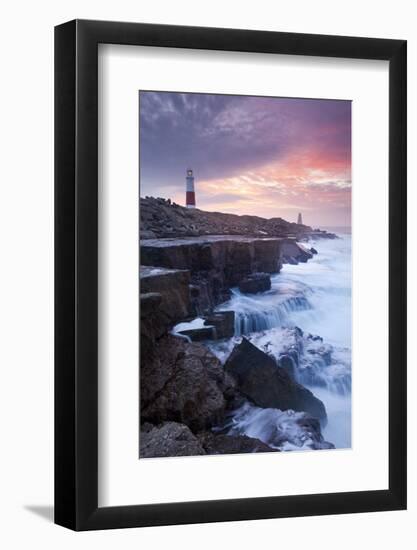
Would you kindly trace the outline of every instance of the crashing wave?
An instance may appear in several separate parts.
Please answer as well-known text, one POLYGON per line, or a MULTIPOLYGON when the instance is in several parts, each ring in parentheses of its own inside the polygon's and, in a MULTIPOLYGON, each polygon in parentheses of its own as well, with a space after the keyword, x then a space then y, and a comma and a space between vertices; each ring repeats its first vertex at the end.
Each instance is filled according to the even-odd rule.
MULTIPOLYGON (((277 363, 277 367, 285 368, 290 375, 299 383, 311 388, 318 387, 327 389, 329 392, 345 396, 351 393, 351 380, 350 349, 332 346, 323 342, 321 337, 303 333, 298 327, 291 327, 279 328, 270 329, 247 335, 248 340, 262 351, 273 357, 277 363)), ((242 337, 237 336, 225 341, 208 343, 207 345, 223 364, 235 346, 240 343, 242 337)))
POLYGON ((290 410, 282 411, 278 409, 256 407, 246 401, 240 408, 236 410, 222 429, 229 435, 245 435, 259 439, 271 447, 283 451, 305 450, 332 449, 334 445, 324 440, 321 431, 319 421, 306 413, 290 410))

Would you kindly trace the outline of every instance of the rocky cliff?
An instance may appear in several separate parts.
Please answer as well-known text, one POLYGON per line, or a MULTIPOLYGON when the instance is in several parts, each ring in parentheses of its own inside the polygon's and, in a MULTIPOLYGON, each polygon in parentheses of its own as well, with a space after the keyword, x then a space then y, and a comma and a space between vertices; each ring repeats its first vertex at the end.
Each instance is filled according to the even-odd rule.
POLYGON ((220 304, 229 299, 231 287, 239 286, 244 293, 266 292, 271 287, 270 274, 279 272, 284 263, 307 262, 314 252, 296 241, 312 235, 311 228, 286 222, 279 218, 268 220, 251 216, 236 216, 187 209, 160 199, 141 199, 140 284, 140 404, 141 413, 140 456, 145 457, 272 451, 288 440, 288 434, 276 429, 272 448, 258 439, 238 433, 230 434, 229 415, 238 408, 245 414, 244 408, 249 402, 268 411, 270 407, 285 411, 285 423, 291 422, 296 427, 291 436, 296 447, 308 439, 312 448, 327 448, 320 431, 320 423, 326 420, 326 412, 322 403, 293 379, 294 362, 289 350, 285 356, 274 359, 245 340, 237 345, 225 368, 207 346, 190 340, 207 339, 230 340, 234 333, 234 311, 213 311, 220 304), (201 326, 173 334, 173 326, 198 316, 201 326))
MULTIPOLYGON (((142 279, 142 269, 146 273, 151 273, 152 269, 161 268, 173 270, 188 270, 190 279, 190 296, 192 312, 196 315, 203 315, 211 312, 215 306, 227 300, 230 296, 230 288, 238 285, 248 276, 255 273, 276 273, 280 271, 283 261, 293 263, 304 262, 312 257, 312 253, 293 239, 285 238, 251 238, 239 236, 211 236, 203 237, 141 240, 140 261, 142 266, 153 266, 146 268, 141 266, 141 281, 142 279)), ((144 289, 141 282, 141 292, 149 291, 144 289)))
POLYGON ((211 428, 222 421, 227 413, 235 406, 238 396, 233 378, 224 370, 219 360, 202 344, 189 342, 165 333, 145 355, 141 354, 140 377, 140 405, 141 413, 140 458, 152 457, 275 451, 257 439, 238 435, 214 434, 210 432, 211 428))
POLYGON ((312 235, 319 237, 334 237, 334 235, 321 230, 314 230, 308 226, 288 222, 281 218, 266 219, 258 216, 242 215, 242 216, 217 212, 209 212, 198 209, 188 209, 163 198, 146 197, 140 199, 140 239, 196 236, 209 235, 241 235, 255 237, 263 236, 280 237, 294 236, 299 240, 307 238, 312 235))
POLYGON ((190 297, 190 272, 186 270, 170 269, 141 266, 140 273, 140 308, 141 356, 144 361, 159 339, 165 334, 178 322, 191 316, 193 312, 190 297))

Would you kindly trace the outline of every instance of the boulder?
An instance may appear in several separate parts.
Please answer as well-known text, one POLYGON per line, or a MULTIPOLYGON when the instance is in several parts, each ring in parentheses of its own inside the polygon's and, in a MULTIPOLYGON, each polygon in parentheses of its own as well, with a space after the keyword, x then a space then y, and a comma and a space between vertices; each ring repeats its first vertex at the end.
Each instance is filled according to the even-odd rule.
POLYGON ((301 262, 305 263, 310 259, 314 256, 313 255, 310 250, 303 245, 299 243, 297 243, 299 249, 299 253, 296 259, 301 262))
POLYGON ((271 280, 269 275, 265 273, 254 273, 249 275, 240 281, 239 286, 239 290, 244 293, 254 293, 263 292, 267 291, 271 289, 271 280))
POLYGON ((294 379, 295 377, 295 369, 294 358, 288 354, 284 354, 279 357, 278 362, 278 366, 284 369, 290 377, 290 378, 294 379))
MULTIPOLYGON (((158 314, 165 325, 169 327, 190 316, 191 313, 189 285, 190 281, 190 274, 188 270, 169 269, 158 267, 140 265, 140 288, 141 294, 159 294, 158 314)), ((150 300, 154 300, 155 305, 157 300, 155 296, 146 297, 147 304, 144 303, 145 310, 141 313, 141 317, 145 316, 153 311, 150 305, 150 300)))
POLYGON ((140 458, 172 457, 181 456, 193 456, 207 454, 199 441, 187 426, 174 422, 167 422, 158 426, 144 425, 141 430, 140 435, 140 458))
POLYGON ((300 428, 303 433, 303 437, 299 439, 306 441, 306 437, 310 439, 308 446, 313 449, 317 450, 326 449, 333 449, 336 447, 332 443, 325 441, 323 436, 321 432, 320 422, 316 419, 307 414, 303 414, 296 422, 300 428))
POLYGON ((246 432, 253 438, 261 439, 268 446, 284 451, 307 449, 325 449, 334 448, 333 444, 325 441, 321 431, 321 426, 318 419, 305 412, 296 412, 292 409, 284 411, 274 408, 259 408, 246 401, 239 409, 233 412, 225 426, 228 435, 241 435, 246 432))
POLYGON ((235 326, 235 311, 218 311, 209 315, 204 318, 206 324, 215 328, 215 338, 218 339, 230 338, 234 336, 235 326))
POLYGON ((238 390, 256 405, 265 408, 274 408, 284 410, 304 411, 317 418, 324 424, 327 418, 324 404, 311 393, 308 389, 294 381, 283 368, 279 368, 274 358, 261 351, 244 337, 240 344, 236 345, 225 364, 225 370, 234 377, 238 390))
POLYGON ((190 275, 188 271, 180 270, 173 270, 148 266, 140 266, 140 344, 141 360, 145 360, 161 337, 168 332, 173 325, 191 314, 191 305, 189 293, 189 283, 190 275))
POLYGON ((182 323, 175 328, 176 333, 186 336, 192 341, 216 340, 234 337, 234 331, 235 315, 234 311, 220 311, 201 318, 196 318, 187 323, 188 322, 182 323))
POLYGON ((334 347, 324 342, 322 336, 314 335, 302 331, 297 327, 277 327, 264 332, 253 333, 248 338, 252 344, 269 355, 277 362, 278 366, 286 370, 288 374, 300 384, 306 386, 314 391, 313 387, 327 387, 332 386, 332 391, 345 395, 351 392, 351 368, 350 353, 345 347, 334 347))
POLYGON ((303 245, 298 242, 294 239, 286 239, 282 244, 282 257, 283 263, 289 263, 293 264, 296 262, 300 262, 304 263, 313 257, 313 253, 303 245))
POLYGON ((314 247, 311 247, 310 250, 311 253, 315 255, 319 253, 318 252, 314 247))
POLYGON ((234 381, 224 370, 219 360, 204 346, 198 343, 189 343, 183 339, 168 335, 160 339, 151 356, 147 356, 140 364, 140 386, 141 422, 149 422, 156 424, 167 421, 173 421, 186 424, 193 431, 208 429, 221 421, 227 406, 228 399, 232 399, 234 394, 234 381))
POLYGON ((267 445, 258 439, 249 437, 245 435, 237 435, 215 434, 212 432, 203 432, 198 434, 198 439, 207 454, 236 454, 243 453, 266 452, 276 452, 277 450, 267 445))
POLYGON ((189 337, 191 341, 195 342, 207 340, 214 340, 215 336, 214 326, 206 326, 206 327, 190 329, 180 331, 179 334, 189 337))

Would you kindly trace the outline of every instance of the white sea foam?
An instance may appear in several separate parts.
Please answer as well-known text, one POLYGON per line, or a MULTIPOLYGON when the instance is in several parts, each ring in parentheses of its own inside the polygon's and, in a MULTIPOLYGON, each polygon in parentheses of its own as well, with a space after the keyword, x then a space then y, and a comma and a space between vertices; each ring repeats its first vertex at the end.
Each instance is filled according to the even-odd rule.
MULTIPOLYGON (((230 300, 219 309, 233 309, 236 316, 235 337, 229 340, 210 344, 212 350, 223 363, 244 334, 260 349, 278 358, 294 345, 294 331, 291 327, 300 327, 304 335, 298 351, 299 360, 295 372, 296 379, 308 388, 325 403, 329 421, 323 432, 325 438, 339 448, 351 447, 351 235, 341 235, 339 239, 331 240, 322 239, 311 244, 319 251, 309 262, 297 265, 285 265, 280 273, 271 278, 272 287, 270 291, 253 295, 245 295, 234 289, 230 300), (322 340, 310 338, 309 334, 321 336, 322 340)), ((310 443, 300 445, 300 440, 294 434, 299 428, 295 417, 274 409, 258 409, 250 405, 248 410, 236 412, 236 424, 241 432, 267 441, 266 433, 274 423, 286 420, 289 436, 288 445, 280 445, 282 450, 293 448, 312 448, 310 443)))
POLYGON ((340 239, 330 240, 321 240, 312 245, 320 252, 305 264, 294 265, 284 265, 281 273, 273 277, 274 282, 282 285, 287 282, 290 284, 308 286, 308 297, 311 309, 300 311, 294 311, 291 315, 291 320, 304 330, 322 336, 328 343, 350 348, 351 344, 351 235, 342 235, 340 239))
POLYGON ((198 329, 203 328, 207 328, 207 325, 204 324, 204 319, 198 317, 188 322, 185 322, 179 323, 173 327, 172 332, 177 333, 181 332, 181 331, 198 329))
POLYGON ((289 410, 283 411, 272 408, 259 408, 247 402, 236 411, 230 421, 228 434, 242 434, 259 439, 273 448, 283 451, 327 449, 331 447, 322 437, 317 422, 312 420, 306 413, 289 410))

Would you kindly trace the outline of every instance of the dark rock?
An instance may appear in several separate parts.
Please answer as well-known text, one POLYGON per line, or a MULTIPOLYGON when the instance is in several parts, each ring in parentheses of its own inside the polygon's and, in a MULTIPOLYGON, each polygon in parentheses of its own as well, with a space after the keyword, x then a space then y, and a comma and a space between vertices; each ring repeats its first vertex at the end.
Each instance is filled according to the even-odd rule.
POLYGON ((153 231, 147 230, 140 230, 140 238, 143 239, 153 239, 157 237, 157 236, 153 231))
POLYGON ((160 339, 152 354, 141 361, 140 374, 141 422, 149 422, 156 424, 166 421, 173 421, 186 424, 193 431, 206 429, 220 422, 227 406, 227 399, 231 399, 233 395, 234 381, 224 370, 218 359, 202 344, 194 343, 189 343, 180 338, 169 335, 160 339))
POLYGON ((329 239, 337 239, 339 238, 337 234, 331 233, 324 230, 317 229, 313 229, 309 234, 309 238, 314 239, 320 238, 329 239))
POLYGON ((269 275, 265 273, 254 273, 249 275, 240 281, 239 286, 239 290, 244 293, 255 293, 267 291, 271 289, 271 280, 269 275))
POLYGON ((190 292, 191 298, 198 298, 198 297, 200 294, 200 289, 198 286, 194 285, 190 285, 189 288, 190 288, 190 292))
POLYGON ((288 354, 284 355, 280 355, 278 362, 278 366, 284 369, 291 378, 294 379, 295 375, 295 367, 293 357, 292 357, 288 354))
POLYGON ((161 296, 160 303, 158 307, 159 314, 164 317, 166 325, 170 326, 190 316, 191 312, 189 291, 190 275, 189 271, 185 270, 177 270, 151 266, 146 266, 140 265, 140 289, 142 294, 157 293, 161 296))
POLYGON ((272 237, 281 237, 294 236, 301 240, 313 235, 328 239, 336 236, 318 229, 314 231, 309 226, 288 222, 281 218, 266 219, 261 217, 246 215, 242 216, 217 212, 208 212, 198 209, 188 209, 161 198, 146 197, 140 199, 140 234, 142 239, 145 232, 152 232, 159 238, 171 236, 179 237, 197 235, 238 235, 272 237))
POLYGON ((305 263, 314 256, 306 247, 299 243, 294 239, 286 239, 282 244, 282 254, 284 263, 289 263, 300 262, 305 263))
POLYGON ((197 342, 207 340, 212 340, 215 338, 215 334, 214 327, 210 326, 199 328, 185 330, 178 332, 181 334, 189 337, 193 342, 197 342))
POLYGON ((143 356, 151 353, 156 341, 166 332, 169 322, 164 313, 159 310, 162 302, 162 296, 160 293, 152 292, 140 294, 140 315, 141 319, 140 326, 140 349, 143 356))
POLYGON ((318 252, 314 247, 311 247, 310 250, 311 253, 315 255, 319 253, 318 252))
POLYGON ((296 259, 299 261, 305 263, 310 259, 314 256, 313 255, 310 250, 309 250, 303 245, 299 243, 297 243, 300 250, 300 252, 296 259))
POLYGON ((325 441, 323 436, 321 432, 321 428, 320 423, 317 419, 312 417, 308 415, 303 415, 303 417, 297 420, 297 423, 300 427, 311 439, 313 443, 312 443, 311 447, 317 450, 320 449, 334 449, 335 447, 332 443, 325 441))
POLYGON ((157 266, 169 269, 190 270, 191 296, 191 303, 194 315, 205 315, 211 313, 215 306, 229 299, 231 287, 236 286, 244 279, 250 275, 258 272, 269 273, 279 272, 282 266, 281 249, 283 239, 277 238, 262 239, 258 238, 215 236, 206 237, 201 236, 193 238, 159 239, 141 241, 141 265, 157 266))
POLYGON ((203 432, 198 434, 198 439, 207 454, 234 454, 243 453, 266 452, 276 452, 277 450, 267 445, 258 439, 249 437, 245 435, 237 435, 215 434, 212 432, 203 432))
POLYGON ((235 324, 235 311, 219 311, 205 317, 205 324, 215 327, 215 335, 216 339, 230 338, 234 336, 235 324))
MULTIPOLYGON (((288 429, 280 430, 278 426, 277 426, 275 431, 271 431, 271 444, 284 448, 289 444, 301 448, 307 448, 316 450, 329 449, 335 448, 333 444, 325 440, 322 434, 319 420, 306 413, 295 413, 300 416, 294 420, 295 425, 288 429)), ((285 426, 285 421, 282 422, 285 426)))
POLYGON ((306 411, 322 422, 326 422, 326 411, 323 403, 318 399, 306 388, 291 379, 287 372, 283 369, 278 367, 274 359, 257 348, 244 337, 241 343, 234 348, 225 365, 225 370, 235 378, 238 390, 258 406, 265 408, 276 408, 282 410, 306 411))
POLYGON ((142 319, 147 317, 155 312, 159 307, 162 301, 162 294, 155 292, 150 292, 148 293, 144 293, 140 294, 140 315, 142 319))
POLYGON ((240 409, 234 411, 227 416, 221 434, 234 435, 243 435, 244 426, 251 423, 251 418, 254 423, 253 428, 256 434, 257 427, 261 427, 260 431, 263 443, 275 449, 283 450, 310 449, 322 449, 333 448, 332 444, 324 440, 321 430, 321 426, 318 419, 305 412, 296 412, 292 410, 282 411, 275 408, 260 409, 251 405, 246 401, 240 409))
POLYGON ((215 312, 210 315, 203 317, 205 326, 197 328, 190 328, 179 331, 180 334, 187 336, 193 341, 198 341, 222 339, 232 337, 234 334, 234 322, 235 316, 234 311, 224 311, 220 312, 215 312))
POLYGON ((171 327, 191 314, 191 305, 189 293, 189 283, 190 275, 188 271, 173 270, 144 266, 140 266, 140 315, 141 319, 140 326, 140 352, 142 362, 150 354, 158 339, 162 337, 171 327))
POLYGON ((198 439, 193 434, 187 426, 174 422, 167 422, 157 426, 148 427, 149 425, 140 431, 140 458, 170 457, 204 455, 206 453, 198 439))
POLYGON ((291 376, 290 364, 282 364, 282 358, 287 355, 293 360, 294 370, 294 378, 297 382, 310 388, 315 387, 328 387, 330 382, 333 390, 341 395, 348 395, 351 391, 351 369, 349 355, 343 348, 336 348, 324 342, 322 337, 302 332, 298 327, 270 329, 267 333, 254 333, 247 338, 257 347, 272 356, 280 366, 288 366, 287 371, 291 376), (280 346, 271 349, 271 344, 274 340, 283 342, 280 346), (328 371, 329 366, 332 372, 328 371))

